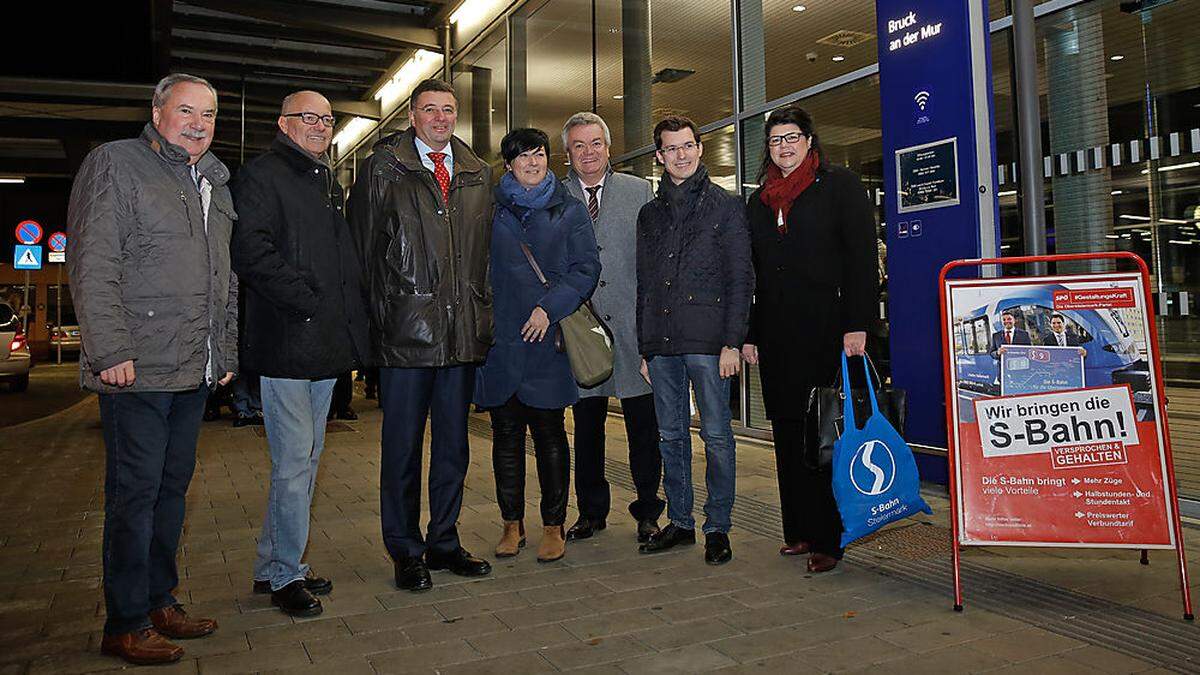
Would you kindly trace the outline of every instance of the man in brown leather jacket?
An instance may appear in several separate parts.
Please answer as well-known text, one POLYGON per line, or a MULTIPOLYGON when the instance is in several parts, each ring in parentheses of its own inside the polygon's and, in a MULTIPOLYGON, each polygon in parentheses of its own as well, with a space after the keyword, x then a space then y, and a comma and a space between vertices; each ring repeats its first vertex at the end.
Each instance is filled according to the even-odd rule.
POLYGON ((462 549, 456 528, 469 456, 466 424, 477 364, 483 361, 492 340, 492 307, 488 265, 492 204, 491 169, 454 135, 458 104, 452 86, 439 80, 425 80, 414 89, 409 104, 410 128, 380 140, 360 169, 349 203, 349 219, 363 265, 371 319, 371 358, 380 369, 379 395, 384 412, 381 467, 381 517, 384 542, 394 562, 396 584, 404 590, 423 591, 432 587, 429 571, 445 569, 462 576, 489 575, 491 565, 462 549), (432 415, 431 462, 429 480, 430 521, 424 538, 420 530, 421 458, 426 416, 432 415))

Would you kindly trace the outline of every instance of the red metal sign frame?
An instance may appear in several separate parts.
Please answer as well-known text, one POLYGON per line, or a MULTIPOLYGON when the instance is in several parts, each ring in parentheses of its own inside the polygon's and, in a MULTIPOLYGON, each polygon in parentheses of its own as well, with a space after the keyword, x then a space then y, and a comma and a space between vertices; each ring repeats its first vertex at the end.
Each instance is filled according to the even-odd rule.
MULTIPOLYGON (((1146 311, 1152 312, 1154 307, 1150 286, 1150 273, 1144 261, 1138 256, 1129 252, 1102 252, 1103 253, 1068 254, 981 259, 962 259, 949 262, 941 270, 938 281, 941 324, 944 388, 947 403, 956 392, 952 391, 951 362, 952 341, 948 331, 946 281, 949 273, 955 269, 991 265, 1001 266, 1043 262, 1102 260, 1132 262, 1139 271, 1146 311)), ((1165 486, 1172 509, 1171 518, 1177 556, 1180 586, 1185 620, 1192 621, 1194 617, 1191 602, 1181 524, 1178 505, 1178 495, 1164 393, 1162 389, 1163 375, 1157 329, 1152 317, 1146 320, 1150 331, 1148 349, 1157 382, 1160 384, 1155 403, 1163 431, 1162 450, 1166 459, 1166 475, 1165 486)), ((954 419, 953 406, 946 404, 947 439, 951 512, 953 580, 955 598, 954 611, 963 611, 960 565, 961 561, 958 502, 959 498, 956 469, 958 460, 954 426, 958 421, 954 419)), ((1143 564, 1147 559, 1143 551, 1143 564)))

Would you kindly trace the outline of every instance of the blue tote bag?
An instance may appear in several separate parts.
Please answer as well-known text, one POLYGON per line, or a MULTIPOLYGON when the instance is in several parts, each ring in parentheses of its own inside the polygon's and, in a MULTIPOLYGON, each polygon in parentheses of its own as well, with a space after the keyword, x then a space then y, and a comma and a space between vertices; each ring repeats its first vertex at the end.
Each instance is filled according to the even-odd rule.
MULTIPOLYGON (((919 494, 919 477, 912 451, 879 409, 873 387, 866 387, 870 395, 871 415, 861 427, 856 423, 854 408, 850 396, 844 397, 843 410, 845 425, 843 432, 834 445, 833 468, 833 490, 844 528, 841 540, 842 547, 891 523, 919 512, 933 513, 919 494)), ((842 374, 844 391, 851 391, 846 356, 842 353, 842 374)), ((863 370, 870 382, 866 358, 863 358, 863 370)))

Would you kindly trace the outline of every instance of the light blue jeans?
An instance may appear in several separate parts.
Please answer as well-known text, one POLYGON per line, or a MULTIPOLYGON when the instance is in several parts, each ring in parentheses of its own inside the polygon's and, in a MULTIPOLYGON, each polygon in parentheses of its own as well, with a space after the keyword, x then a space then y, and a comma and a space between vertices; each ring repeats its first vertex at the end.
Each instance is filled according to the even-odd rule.
POLYGON ((263 376, 260 387, 264 418, 272 465, 268 504, 258 544, 254 580, 268 580, 274 591, 306 576, 309 567, 301 561, 307 545, 311 503, 317 475, 319 458, 324 446, 326 418, 330 405, 335 379, 317 381, 271 378, 263 376))
POLYGON ((692 456, 688 383, 692 383, 701 420, 701 437, 705 444, 707 498, 703 507, 706 518, 702 529, 705 534, 717 532, 726 533, 730 530, 736 476, 735 443, 731 427, 730 380, 719 377, 719 359, 717 355, 688 354, 673 356, 655 356, 648 361, 660 437, 660 450, 663 461, 663 485, 668 504, 667 511, 670 521, 680 528, 694 530, 692 474, 692 456))

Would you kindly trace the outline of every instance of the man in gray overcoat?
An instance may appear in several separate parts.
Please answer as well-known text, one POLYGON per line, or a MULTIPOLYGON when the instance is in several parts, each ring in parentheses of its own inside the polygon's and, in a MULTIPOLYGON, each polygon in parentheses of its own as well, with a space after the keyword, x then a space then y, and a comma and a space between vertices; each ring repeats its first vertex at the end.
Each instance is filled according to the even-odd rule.
POLYGON ((604 476, 605 432, 609 396, 620 398, 629 449, 629 462, 638 497, 628 508, 638 522, 637 537, 642 544, 658 529, 657 520, 665 507, 658 495, 662 472, 662 461, 658 446, 658 431, 650 385, 641 373, 635 322, 636 290, 636 226, 639 209, 654 197, 651 183, 638 177, 613 172, 609 164, 610 132, 602 117, 589 112, 580 112, 568 118, 561 135, 572 166, 563 182, 569 191, 586 205, 594 225, 602 266, 601 278, 592 297, 594 309, 614 333, 614 373, 610 379, 594 388, 580 390, 580 402, 573 406, 575 430, 575 483, 579 519, 567 533, 567 540, 584 539, 605 528, 611 502, 609 485, 604 476))

